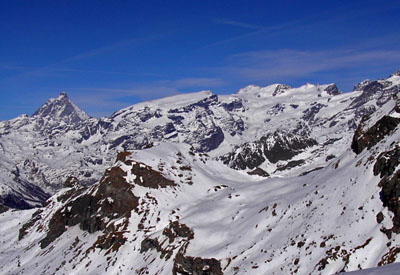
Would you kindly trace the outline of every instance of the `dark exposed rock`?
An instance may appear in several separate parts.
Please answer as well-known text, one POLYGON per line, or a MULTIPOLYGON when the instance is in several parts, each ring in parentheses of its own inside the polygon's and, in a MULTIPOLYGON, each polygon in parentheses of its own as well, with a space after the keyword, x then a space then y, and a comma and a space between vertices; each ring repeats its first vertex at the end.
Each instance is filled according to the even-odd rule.
POLYGON ((365 80, 361 82, 354 86, 353 91, 363 91, 365 87, 371 83, 373 81, 371 81, 367 79, 368 80, 365 80))
POLYGON ((400 149, 397 145, 395 148, 389 151, 382 153, 378 156, 373 168, 373 171, 375 176, 380 175, 381 178, 390 176, 393 174, 400 163, 400 149))
POLYGON ((245 170, 246 168, 253 169, 259 166, 267 159, 272 163, 276 163, 281 160, 288 160, 305 150, 307 148, 318 144, 315 140, 306 136, 287 134, 276 132, 277 133, 270 134, 263 137, 258 141, 244 144, 240 147, 236 147, 234 152, 228 153, 220 158, 223 162, 225 164, 235 169, 245 170))
POLYGON ((380 193, 380 198, 383 202, 383 206, 388 208, 394 215, 392 220, 393 222, 393 226, 391 230, 395 233, 400 233, 400 203, 399 199, 400 195, 400 171, 397 171, 391 178, 385 177, 379 182, 379 186, 383 189, 380 193))
POLYGON ((150 250, 154 249, 159 250, 159 243, 157 239, 146 238, 141 242, 141 246, 140 253, 144 253, 150 250))
POLYGON ((332 138, 328 140, 322 145, 327 146, 333 144, 338 141, 342 139, 343 138, 332 138))
MULTIPOLYGON (((95 188, 85 190, 85 188, 80 187, 77 190, 77 185, 73 183, 75 179, 70 177, 67 181, 68 185, 74 188, 65 192, 62 197, 57 198, 57 200, 65 203, 52 217, 49 224, 49 231, 44 239, 41 240, 40 244, 42 248, 46 247, 53 241, 64 233, 67 226, 79 225, 81 229, 90 233, 101 231, 106 234, 99 236, 95 246, 101 249, 118 249, 126 240, 122 233, 115 231, 113 224, 108 221, 124 218, 129 218, 132 211, 137 211, 139 198, 134 195, 131 190, 132 186, 124 178, 128 175, 120 167, 116 166, 107 170, 100 182, 95 188)), ((150 188, 156 188, 177 185, 172 181, 167 179, 158 172, 145 164, 128 160, 129 152, 120 152, 117 157, 117 160, 123 162, 127 165, 132 166, 132 173, 136 175, 135 183, 142 186, 150 188)), ((177 234, 181 234, 183 228, 179 227, 173 227, 177 234)))
POLYGON ((185 256, 178 252, 174 260, 174 264, 172 272, 173 275, 181 274, 182 275, 192 275, 190 274, 197 275, 221 275, 223 274, 220 261, 216 259, 212 258, 210 259, 206 259, 198 257, 193 257, 185 256))
POLYGON ((327 156, 325 160, 326 162, 335 158, 336 158, 336 156, 332 154, 331 154, 327 156))
POLYGON ((270 108, 270 110, 266 113, 272 115, 277 115, 285 110, 286 107, 285 104, 281 104, 279 103, 270 108))
POLYGON ((137 112, 137 115, 142 122, 145 122, 154 117, 157 118, 162 117, 161 110, 157 109, 158 110, 152 111, 147 105, 144 109, 139 112, 137 112))
POLYGON ((131 153, 126 151, 122 151, 124 152, 119 152, 117 155, 117 156, 116 160, 118 161, 125 162, 127 157, 131 155, 131 153))
POLYGON ((361 122, 354 135, 351 146, 352 150, 357 154, 361 153, 365 148, 369 149, 375 145, 380 141, 386 136, 392 133, 394 129, 396 129, 397 125, 400 123, 400 119, 388 116, 384 116, 374 125, 370 128, 365 131, 363 129, 363 123, 361 122))
MULTIPOLYGON (((90 233, 100 231, 111 232, 113 229, 107 226, 109 220, 118 219, 124 217, 129 218, 132 211, 137 209, 139 199, 132 193, 130 184, 126 182, 125 178, 126 174, 120 167, 114 167, 106 171, 98 186, 91 193, 87 193, 74 199, 72 199, 54 214, 51 219, 49 225, 49 231, 44 239, 40 241, 41 248, 45 248, 53 241, 64 233, 67 226, 73 226, 78 224, 81 229, 90 233)), ((113 238, 109 239, 105 235, 103 244, 100 243, 98 247, 110 247, 114 244, 111 240, 122 242, 123 238, 113 238)))
POLYGON ((9 208, 8 207, 3 205, 4 204, 0 204, 0 214, 5 212, 9 210, 9 208))
POLYGON ((19 233, 18 240, 20 240, 27 234, 29 229, 38 221, 41 219, 41 215, 42 211, 43 210, 39 209, 33 213, 30 220, 26 223, 19 229, 19 233))
POLYGON ((327 94, 332 95, 338 95, 342 93, 337 87, 336 84, 331 84, 329 85, 323 90, 327 92, 327 94))
POLYGON ((234 110, 244 109, 243 108, 243 104, 241 99, 236 99, 229 103, 224 103, 220 105, 226 110, 230 112, 234 110))
POLYGON ((250 143, 251 144, 243 144, 242 148, 236 147, 238 148, 234 149, 240 152, 233 152, 226 155, 220 158, 224 164, 228 165, 233 168, 236 169, 244 170, 248 168, 253 169, 257 167, 263 163, 267 159, 263 155, 262 149, 250 143))
POLYGON ((195 109, 196 108, 203 108, 208 109, 210 105, 214 105, 217 104, 218 100, 218 96, 216 95, 212 95, 208 97, 190 105, 183 107, 175 109, 172 109, 167 112, 172 113, 187 113, 195 109))
MULTIPOLYGON (((383 206, 388 208, 394 215, 392 219, 393 223, 393 228, 385 233, 395 232, 393 233, 400 233, 400 200, 399 202, 400 194, 400 171, 397 169, 400 163, 400 148, 396 145, 393 149, 382 153, 378 156, 374 165, 373 170, 375 176, 379 175, 381 178, 379 185, 382 188, 380 194, 380 198, 383 203, 383 206)), ((383 219, 383 215, 380 211, 377 216, 377 222, 380 223, 383 219)))
POLYGON ((304 176, 306 175, 322 169, 325 167, 316 167, 316 168, 306 171, 300 174, 300 176, 304 176))
POLYGON ((172 115, 168 116, 169 119, 178 124, 181 124, 184 119, 184 117, 179 115, 172 115))
POLYGON ((286 164, 287 165, 279 166, 277 167, 276 171, 282 171, 290 169, 301 165, 305 163, 305 160, 293 160, 295 161, 291 161, 286 164))
POLYGON ((64 187, 67 188, 71 188, 76 187, 80 185, 79 182, 79 180, 75 177, 71 176, 69 177, 68 177, 64 184, 64 187))
POLYGON ((170 139, 175 137, 179 134, 178 133, 173 123, 168 123, 163 126, 157 126, 152 130, 151 134, 152 138, 156 139, 157 140, 162 140, 163 138, 168 139, 170 139), (171 135, 171 134, 175 132, 175 134, 171 135))
POLYGON ((217 126, 213 127, 215 128, 210 129, 208 133, 204 134, 202 134, 202 137, 199 141, 199 146, 195 146, 197 151, 202 152, 208 152, 215 149, 223 142, 224 138, 224 134, 221 128, 217 126))
POLYGON ((323 108, 328 106, 323 104, 318 103, 313 106, 309 108, 302 112, 304 113, 304 114, 302 118, 306 121, 313 121, 315 119, 315 115, 323 108))
POLYGON ((377 223, 379 224, 384 220, 384 216, 382 212, 379 212, 376 216, 377 223))
POLYGON ((247 172, 247 174, 252 175, 257 175, 263 177, 269 177, 270 175, 264 170, 258 167, 257 168, 249 172, 247 172))
POLYGON ((145 136, 144 138, 138 139, 136 135, 125 135, 120 137, 119 137, 112 141, 109 147, 109 149, 113 149, 119 146, 121 146, 125 151, 142 149, 147 148, 153 143, 145 136))
POLYGON ((165 241, 160 241, 156 238, 147 237, 141 242, 141 246, 140 253, 144 253, 150 250, 156 249, 155 250, 160 253, 161 258, 169 259, 173 255, 174 251, 179 248, 179 253, 184 253, 190 241, 190 240, 194 238, 194 233, 189 227, 184 224, 179 223, 179 221, 170 221, 169 225, 163 229, 162 234, 168 238, 168 245, 164 246, 165 241), (177 237, 180 239, 176 241, 177 237))
POLYGON ((165 228, 164 229, 162 234, 168 237, 170 243, 174 242, 175 238, 178 237, 184 238, 188 241, 194 238, 194 234, 193 232, 187 225, 179 223, 178 221, 173 221, 175 222, 170 222, 169 226, 165 228))
POLYGON ((287 85, 282 84, 278 84, 273 93, 272 92, 272 96, 276 96, 278 95, 283 94, 287 91, 285 90, 291 89, 291 87, 287 85))
POLYGON ((288 160, 300 153, 305 149, 313 146, 318 144, 314 139, 305 137, 294 136, 290 134, 285 135, 281 135, 276 133, 272 136, 275 142, 273 146, 271 147, 268 146, 268 138, 266 137, 260 139, 260 141, 264 146, 264 154, 271 163, 275 163, 281 160, 288 160))
POLYGON ((132 162, 132 167, 131 172, 136 175, 134 182, 138 185, 150 188, 156 189, 160 188, 164 188, 168 186, 175 186, 177 185, 173 181, 166 178, 159 172, 154 170, 149 166, 143 163, 138 162, 134 162, 133 164, 132 162))
POLYGON ((390 82, 379 80, 378 81, 368 82, 363 83, 356 86, 359 91, 360 88, 363 92, 362 94, 353 100, 349 107, 352 109, 359 108, 366 103, 372 99, 377 98, 379 102, 378 106, 381 106, 389 100, 393 94, 399 91, 399 87, 394 87, 393 89, 385 90, 392 84, 390 82))

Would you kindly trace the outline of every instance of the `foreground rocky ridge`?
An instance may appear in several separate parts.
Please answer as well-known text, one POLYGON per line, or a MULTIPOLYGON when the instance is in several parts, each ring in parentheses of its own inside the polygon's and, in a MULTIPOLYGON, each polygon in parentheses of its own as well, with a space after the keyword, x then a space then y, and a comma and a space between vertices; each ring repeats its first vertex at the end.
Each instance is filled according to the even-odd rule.
POLYGON ((148 148, 166 142, 190 144, 196 152, 207 153, 232 168, 255 174, 287 176, 299 175, 326 166, 329 160, 343 154, 361 118, 374 112, 399 91, 400 76, 396 73, 385 79, 374 81, 365 81, 355 86, 354 92, 342 94, 335 85, 316 85, 308 84, 297 88, 276 84, 265 87, 248 86, 231 95, 215 95, 209 92, 180 95, 134 105, 116 112, 108 118, 91 118, 74 104, 63 91, 56 99, 51 99, 36 111, 32 117, 23 115, 12 120, 0 122, 0 203, 10 207, 23 209, 39 205, 63 186, 64 181, 71 176, 76 177, 82 185, 91 185, 101 179, 104 170, 110 166, 118 152, 148 148))

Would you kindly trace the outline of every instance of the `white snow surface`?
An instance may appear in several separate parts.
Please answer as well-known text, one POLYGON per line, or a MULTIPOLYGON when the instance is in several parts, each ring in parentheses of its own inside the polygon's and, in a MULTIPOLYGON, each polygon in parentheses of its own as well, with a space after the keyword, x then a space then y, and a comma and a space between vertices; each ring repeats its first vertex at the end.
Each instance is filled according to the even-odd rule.
MULTIPOLYGON (((370 159, 393 147, 400 137, 400 128, 371 149, 357 155, 349 149, 328 163, 325 168, 302 176, 273 177, 265 179, 249 175, 242 171, 233 170, 204 153, 193 153, 189 145, 184 144, 162 143, 150 149, 134 151, 125 162, 117 161, 114 166, 119 167, 126 172, 125 180, 132 185, 131 191, 140 198, 139 210, 132 212, 127 230, 122 233, 128 240, 116 251, 98 249, 90 249, 102 233, 89 234, 76 226, 69 228, 47 248, 41 250, 38 243, 45 235, 51 216, 64 205, 53 196, 48 206, 43 208, 42 219, 37 221, 22 240, 18 240, 18 228, 28 221, 34 210, 6 212, 0 215, 0 221, 7 226, 1 228, 0 240, 3 244, 0 254, 0 274, 36 274, 42 272, 60 274, 160 274, 171 274, 175 256, 183 246, 186 256, 218 259, 225 274, 333 274, 340 271, 350 271, 375 267, 389 250, 400 246, 400 236, 394 234, 390 239, 380 231, 382 226, 391 227, 391 214, 379 199, 379 177, 373 175, 372 168, 375 162, 370 159), (155 189, 146 188, 133 183, 136 178, 129 167, 135 163, 151 167, 175 182, 178 186, 155 189), (188 241, 179 237, 169 244, 163 231, 173 220, 186 225, 194 232, 194 239, 188 241), (169 260, 154 249, 140 253, 141 243, 145 238, 157 238, 164 248, 172 249, 173 253, 169 260), (381 225, 376 222, 376 214, 381 211, 386 217, 381 225)), ((93 193, 99 185, 95 184, 86 192, 93 193)), ((116 225, 124 221, 111 221, 116 225)), ((64 188, 58 195, 69 190, 64 188)))
MULTIPOLYGON (((156 145, 162 142, 184 143, 192 145, 196 150, 206 152, 213 158, 219 158, 228 154, 236 154, 248 145, 256 151, 260 147, 254 146, 264 137, 269 137, 271 150, 276 141, 272 139, 276 133, 280 138, 291 134, 293 140, 300 137, 315 141, 318 144, 303 149, 292 158, 273 162, 266 160, 258 166, 274 176, 289 176, 298 175, 308 170, 325 166, 327 157, 337 156, 343 153, 357 126, 363 115, 371 113, 385 103, 399 89, 400 77, 395 74, 386 79, 376 81, 382 86, 378 92, 371 94, 367 91, 357 91, 346 93, 328 94, 329 89, 337 87, 333 84, 323 85, 306 84, 296 89, 282 84, 274 84, 266 87, 248 86, 234 94, 217 96, 208 91, 179 95, 137 104, 118 111, 108 118, 91 118, 81 110, 62 92, 57 98, 51 99, 38 109, 32 117, 23 115, 8 121, 0 121, 0 197, 11 195, 21 198, 32 206, 39 205, 46 193, 51 195, 61 188, 66 179, 70 176, 76 177, 84 184, 92 184, 99 180, 104 170, 111 165, 118 151, 141 149, 156 145), (300 162, 297 166, 284 169, 292 161, 300 162)), ((247 172, 253 168, 244 168, 247 172)), ((231 167, 233 163, 225 163, 231 167)))
MULTIPOLYGON (((207 91, 189 95, 181 95, 135 105, 116 112, 109 118, 96 119, 83 115, 77 107, 65 117, 61 111, 57 117, 41 115, 21 116, 9 121, 0 122, 0 194, 21 194, 30 199, 31 205, 39 205, 40 199, 26 187, 29 182, 54 195, 41 210, 40 219, 32 221, 25 237, 18 239, 19 229, 30 220, 35 210, 10 210, 0 215, 0 244, 0 274, 172 274, 176 254, 183 252, 185 256, 218 259, 224 274, 331 274, 375 267, 394 249, 400 249, 400 236, 393 233, 390 239, 380 229, 391 228, 393 213, 383 206, 379 196, 379 176, 374 176, 373 167, 377 156, 399 144, 400 128, 371 148, 357 155, 350 150, 351 139, 362 116, 368 115, 363 128, 370 127, 385 115, 398 117, 395 100, 391 98, 400 84, 400 77, 393 75, 387 79, 375 82, 386 86, 372 94, 362 90, 336 95, 328 94, 326 88, 333 86, 307 84, 296 89, 278 83, 265 87, 249 86, 232 95, 216 96, 207 91), (116 251, 97 247, 96 243, 106 232, 87 233, 77 226, 67 227, 65 232, 44 249, 38 243, 46 236, 52 216, 68 203, 58 199, 72 190, 61 186, 68 176, 75 176, 82 182, 92 185, 82 194, 96 195, 100 185, 99 181, 105 169, 111 166, 121 168, 126 174, 125 181, 130 184, 130 191, 139 198, 139 206, 127 220, 108 217, 106 221, 118 228, 127 222, 128 229, 120 232, 126 240, 116 251), (252 169, 236 170, 221 162, 220 157, 231 152, 242 152, 244 143, 256 149, 256 141, 275 132, 282 138, 291 134, 316 140, 316 144, 308 147, 290 159, 276 162, 264 161, 259 167, 271 174, 268 178, 246 174, 252 169), (134 175, 130 167, 136 163, 156 170, 177 185, 154 189, 141 186, 135 180, 143 181, 142 175, 134 175), (188 226, 194 232, 194 238, 189 240, 179 236, 170 242, 164 231, 173 221, 188 226), (142 241, 147 238, 157 239, 162 249, 172 251, 170 257, 164 257, 156 248, 141 252, 142 241), (224 138, 217 147, 204 152, 204 140, 218 132, 220 128, 224 138), (114 161, 119 151, 131 151, 126 161, 114 161), (302 160, 301 166, 278 170, 291 162, 302 160), (384 220, 378 225, 376 215, 383 212, 384 220)), ((61 94, 58 98, 45 103, 53 110, 58 110, 60 100, 64 100, 67 95, 61 94)), ((265 146, 274 146, 274 140, 269 137, 265 146)), ((103 202, 116 203, 112 198, 105 197, 103 202)))

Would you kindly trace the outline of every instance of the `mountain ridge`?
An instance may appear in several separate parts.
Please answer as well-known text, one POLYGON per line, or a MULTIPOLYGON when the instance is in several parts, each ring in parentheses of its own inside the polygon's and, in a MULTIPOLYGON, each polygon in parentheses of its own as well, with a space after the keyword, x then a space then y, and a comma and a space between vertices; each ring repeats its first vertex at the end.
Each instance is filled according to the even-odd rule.
MULTIPOLYGON (((47 191, 45 204, 35 209, 11 211, 2 207, 0 237, 4 249, 0 256, 0 273, 36 274, 44 271, 57 274, 67 273, 104 274, 276 274, 331 274, 385 265, 399 261, 400 247, 399 161, 400 115, 400 76, 393 75, 386 79, 361 83, 357 91, 348 94, 337 91, 333 85, 305 85, 299 88, 271 86, 267 89, 251 87, 251 93, 220 96, 202 91, 194 97, 177 96, 185 103, 173 105, 171 98, 124 108, 111 117, 73 122, 67 119, 65 125, 39 128, 41 118, 24 116, 7 122, 0 122, 0 142, 4 152, 0 157, 0 176, 5 187, 15 191, 2 194, 18 194, 13 188, 21 186, 19 192, 31 195, 30 201, 22 195, 19 199, 34 206, 40 206, 40 199, 19 183, 29 183, 47 191)), ((63 111, 58 103, 51 110, 63 111)))
MULTIPOLYGON (((333 146, 342 146, 352 133, 363 116, 373 112, 399 90, 399 77, 395 73, 385 79, 358 83, 358 90, 351 93, 341 93, 334 84, 320 85, 308 84, 295 88, 282 84, 274 84, 264 87, 248 86, 231 95, 216 95, 209 91, 178 95, 133 105, 117 111, 108 118, 91 118, 71 101, 65 92, 61 92, 57 98, 50 99, 37 110, 31 117, 21 116, 9 121, 0 122, 0 144, 4 154, 0 160, 3 171, 0 175, 5 183, 0 190, 1 198, 14 191, 15 182, 26 182, 42 189, 43 193, 51 194, 58 190, 69 176, 77 177, 82 184, 92 184, 100 178, 103 170, 112 163, 115 154, 119 151, 147 148, 162 142, 181 142, 190 144, 198 151, 208 153, 214 158, 219 158, 227 165, 246 170, 260 168, 268 174, 300 174, 306 172, 307 164, 314 163, 313 169, 325 165, 325 159, 339 154, 333 146), (246 163, 246 155, 251 156, 253 164, 246 163), (20 170, 17 178, 11 171, 20 170), (285 154, 284 158, 276 156, 285 154), (281 120, 286 121, 282 126, 281 120)), ((24 200, 23 196, 17 195, 20 199, 24 200)))

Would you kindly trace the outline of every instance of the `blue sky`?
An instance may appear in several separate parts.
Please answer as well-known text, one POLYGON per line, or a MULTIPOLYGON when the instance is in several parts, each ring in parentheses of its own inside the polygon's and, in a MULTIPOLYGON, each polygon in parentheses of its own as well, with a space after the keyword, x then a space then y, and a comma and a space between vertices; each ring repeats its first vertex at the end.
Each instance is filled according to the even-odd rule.
POLYGON ((277 82, 299 87, 306 82, 317 83, 336 83, 341 90, 350 91, 355 84, 367 78, 374 79, 386 77, 400 68, 400 1, 237 1, 129 1, 51 0, 47 1, 1 0, 0 5, 0 120, 7 120, 24 113, 30 115, 50 97, 55 97, 64 89, 75 103, 92 116, 108 115, 120 108, 142 101, 180 93, 208 90, 218 94, 232 93, 249 84, 265 86, 277 82))

